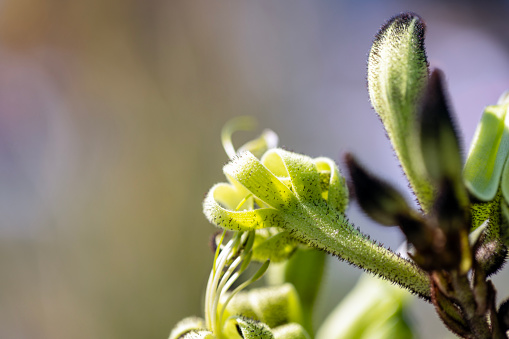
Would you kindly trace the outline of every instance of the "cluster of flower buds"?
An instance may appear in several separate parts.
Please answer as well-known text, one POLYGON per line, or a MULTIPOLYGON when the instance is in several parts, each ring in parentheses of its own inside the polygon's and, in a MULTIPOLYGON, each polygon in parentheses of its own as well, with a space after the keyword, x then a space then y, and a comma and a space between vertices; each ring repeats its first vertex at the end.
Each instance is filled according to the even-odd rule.
MULTIPOLYGON (((376 36, 368 59, 368 83, 370 99, 383 124, 420 207, 414 209, 397 190, 362 167, 352 154, 346 154, 346 161, 358 202, 365 212, 379 224, 400 227, 408 242, 410 260, 382 246, 353 226, 345 216, 348 197, 347 182, 332 159, 312 158, 278 148, 275 132, 267 131, 235 152, 231 142, 233 130, 250 128, 250 119, 237 120, 223 130, 223 144, 231 160, 223 169, 228 182, 214 185, 206 196, 203 206, 204 213, 210 222, 224 230, 219 240, 215 236, 216 256, 206 292, 205 320, 188 319, 176 327, 169 338, 276 338, 308 338, 311 331, 309 311, 315 294, 304 292, 316 290, 317 279, 294 285, 282 285, 275 289, 238 293, 241 289, 262 276, 271 262, 286 262, 301 247, 313 247, 331 254, 395 284, 433 303, 439 316, 450 330, 464 338, 505 338, 509 327, 509 301, 496 306, 496 291, 488 277, 499 270, 506 260, 509 241, 509 94, 504 94, 497 105, 486 107, 465 163, 462 158, 458 137, 444 86, 444 74, 439 70, 429 72, 424 43, 425 26, 420 17, 412 13, 404 13, 389 20, 376 36), (253 260, 263 263, 257 273, 232 292, 227 291, 253 260), (285 309, 280 318, 272 309, 285 309), (226 231, 231 232, 230 240, 224 245, 226 231)), ((344 338, 329 326, 324 337, 344 338)))
POLYGON ((475 136, 465 166, 462 159, 458 138, 444 87, 444 74, 436 69, 429 75, 424 43, 425 25, 419 17, 411 12, 394 17, 384 25, 376 37, 368 60, 368 83, 371 102, 380 117, 422 211, 413 210, 395 188, 366 171, 352 155, 347 155, 346 160, 359 204, 369 216, 382 225, 399 226, 411 246, 409 255, 421 268, 429 273, 431 281, 431 297, 442 320, 454 332, 462 337, 483 338, 506 338, 505 332, 508 328, 505 306, 497 309, 495 303, 495 289, 487 277, 501 268, 506 259, 507 219, 509 188, 509 168, 506 164, 509 152, 508 95, 503 95, 497 106, 490 106, 486 109, 475 136))

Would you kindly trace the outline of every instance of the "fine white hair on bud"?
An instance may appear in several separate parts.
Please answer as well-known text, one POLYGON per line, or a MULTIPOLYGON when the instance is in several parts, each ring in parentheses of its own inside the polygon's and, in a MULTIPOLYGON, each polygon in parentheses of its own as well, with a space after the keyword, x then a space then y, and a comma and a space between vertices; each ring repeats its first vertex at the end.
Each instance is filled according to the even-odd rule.
POLYGON ((385 127, 387 134, 400 161, 413 190, 423 208, 428 211, 433 200, 433 189, 426 177, 424 168, 418 152, 418 141, 416 135, 416 112, 419 100, 428 80, 428 64, 424 44, 425 24, 419 16, 413 13, 403 13, 392 18, 382 27, 376 36, 369 54, 368 65, 368 89, 371 102, 385 127))

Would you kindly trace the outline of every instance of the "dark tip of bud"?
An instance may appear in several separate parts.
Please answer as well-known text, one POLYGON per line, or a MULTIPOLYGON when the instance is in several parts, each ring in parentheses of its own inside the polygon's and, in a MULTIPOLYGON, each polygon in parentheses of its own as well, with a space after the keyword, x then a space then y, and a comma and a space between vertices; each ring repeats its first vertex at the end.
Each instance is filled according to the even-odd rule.
POLYGON ((439 227, 447 234, 458 232, 462 229, 468 230, 470 227, 469 223, 468 212, 458 198, 455 188, 450 180, 447 178, 440 183, 436 199, 433 208, 433 212, 437 218, 439 227))
POLYGON ((431 74, 422 100, 421 113, 421 122, 422 128, 436 127, 440 123, 452 124, 452 119, 448 105, 444 86, 443 84, 445 76, 443 72, 439 69, 434 69, 431 74))
POLYGON ((384 33, 389 27, 394 25, 397 31, 407 27, 411 24, 413 20, 416 20, 416 29, 415 33, 419 40, 423 42, 426 28, 426 25, 424 21, 418 14, 411 12, 405 12, 394 16, 390 18, 387 22, 383 24, 375 38, 376 41, 379 37, 379 36, 384 34, 384 33))
POLYGON ((503 302, 499 308, 498 313, 498 318, 500 327, 505 331, 509 330, 509 299, 508 299, 503 302))
POLYGON ((423 95, 420 110, 420 128, 421 148, 425 164, 429 175, 433 180, 438 181, 445 177, 456 178, 460 181, 463 163, 461 155, 458 137, 453 119, 449 109, 443 84, 444 74, 439 70, 434 70, 431 74, 426 88, 423 95))
POLYGON ((401 229, 405 235, 409 243, 413 245, 417 251, 422 251, 432 246, 433 240, 434 235, 432 230, 421 220, 411 217, 400 217, 398 221, 401 229))
POLYGON ((381 224, 387 226, 391 226, 398 225, 400 219, 404 218, 411 215, 411 210, 403 197, 392 186, 369 173, 361 166, 351 154, 346 154, 345 159, 351 178, 355 195, 361 207, 372 219, 381 224))

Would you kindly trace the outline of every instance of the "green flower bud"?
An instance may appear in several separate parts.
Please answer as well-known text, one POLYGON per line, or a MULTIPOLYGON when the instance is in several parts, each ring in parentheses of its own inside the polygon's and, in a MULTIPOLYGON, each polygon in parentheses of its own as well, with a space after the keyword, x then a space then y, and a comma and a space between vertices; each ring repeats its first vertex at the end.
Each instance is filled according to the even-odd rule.
POLYGON ((283 214, 296 211, 301 203, 309 203, 315 205, 326 205, 341 213, 347 207, 348 193, 344 178, 340 175, 336 165, 330 159, 322 158, 312 159, 308 157, 278 149, 274 149, 265 153, 260 162, 249 151, 234 159, 224 167, 224 171, 231 184, 220 183, 214 186, 209 192, 204 202, 204 212, 211 222, 226 229, 244 231, 269 227, 279 227, 284 228, 285 224, 283 214), (253 199, 261 208, 253 210, 236 210, 235 206, 241 205, 245 207, 247 199, 253 199), (322 190, 324 177, 328 177, 327 190, 322 190))
POLYGON ((509 151, 509 114, 507 114, 509 107, 509 103, 503 95, 497 105, 490 106, 486 107, 474 135, 466 162, 463 171, 463 175, 466 186, 473 196, 482 201, 488 201, 493 200, 499 188, 502 178, 502 190, 507 201, 509 197, 509 166, 505 166, 504 175, 502 173, 508 157, 509 151))
POLYGON ((416 135, 416 109, 422 92, 426 86, 428 75, 428 65, 424 45, 425 24, 420 17, 413 13, 404 13, 392 18, 384 25, 376 36, 369 54, 368 65, 368 86, 371 103, 382 121, 396 153, 406 174, 411 186, 424 210, 430 210, 433 198, 433 189, 425 174, 421 159, 417 156, 419 152, 418 141, 416 135))
POLYGON ((302 323, 302 312, 299 297, 293 285, 289 284, 285 284, 278 286, 259 288, 246 292, 241 292, 235 295, 228 304, 226 308, 225 317, 236 315, 242 315, 262 322, 272 328, 289 323, 302 323))
POLYGON ((295 323, 291 323, 274 328, 272 331, 274 335, 275 339, 311 339, 310 335, 306 331, 301 325, 295 323))
POLYGON ((304 248, 300 247, 292 256, 289 260, 279 264, 271 265, 266 275, 266 279, 270 285, 280 285, 287 282, 292 284, 296 288, 302 305, 303 321, 302 325, 308 333, 314 333, 313 328, 313 321, 314 307, 321 284, 325 268, 327 256, 325 252, 314 249, 304 248))
POLYGON ((236 316, 230 318, 226 323, 225 338, 232 339, 274 339, 274 336, 271 331, 269 327, 265 324, 247 317, 240 316, 236 316))
MULTIPOLYGON (((190 332, 194 332, 195 334, 201 331, 205 331, 206 327, 205 321, 201 318, 195 317, 189 317, 184 319, 177 323, 169 335, 169 339, 177 339, 182 338, 182 336, 190 332)), ((203 338, 199 336, 195 338, 203 338)))

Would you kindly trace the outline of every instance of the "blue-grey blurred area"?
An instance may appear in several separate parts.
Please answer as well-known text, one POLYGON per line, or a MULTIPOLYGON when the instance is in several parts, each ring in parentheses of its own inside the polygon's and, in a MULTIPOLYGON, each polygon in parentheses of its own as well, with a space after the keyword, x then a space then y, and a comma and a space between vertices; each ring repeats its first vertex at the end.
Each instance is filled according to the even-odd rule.
MULTIPOLYGON (((378 118, 371 109, 366 88, 366 58, 373 38, 379 27, 392 15, 409 10, 419 13, 428 22, 427 45, 430 65, 444 69, 465 152, 484 106, 495 103, 500 94, 509 88, 509 1, 361 1, 117 0, 60 1, 54 0, 3 0, 0 5, 0 338, 166 338, 174 324, 185 316, 202 315, 202 295, 213 257, 207 242, 216 229, 205 220, 200 202, 213 183, 224 180, 221 166, 228 160, 219 142, 220 129, 228 119, 242 114, 256 117, 261 128, 273 128, 286 148, 313 156, 329 156, 341 164, 343 152, 354 152, 367 167, 395 184, 413 200, 378 118)), ((317 313, 318 323, 355 283, 360 271, 332 258, 317 313)), ((449 338, 430 306, 416 300, 411 316, 422 338, 449 338)), ((393 249, 403 240, 397 229, 374 226, 353 204, 348 215, 357 226, 393 249)), ((499 299, 508 295, 508 277, 498 279, 499 299)), ((234 136, 238 144, 255 134, 244 133, 234 136)))

